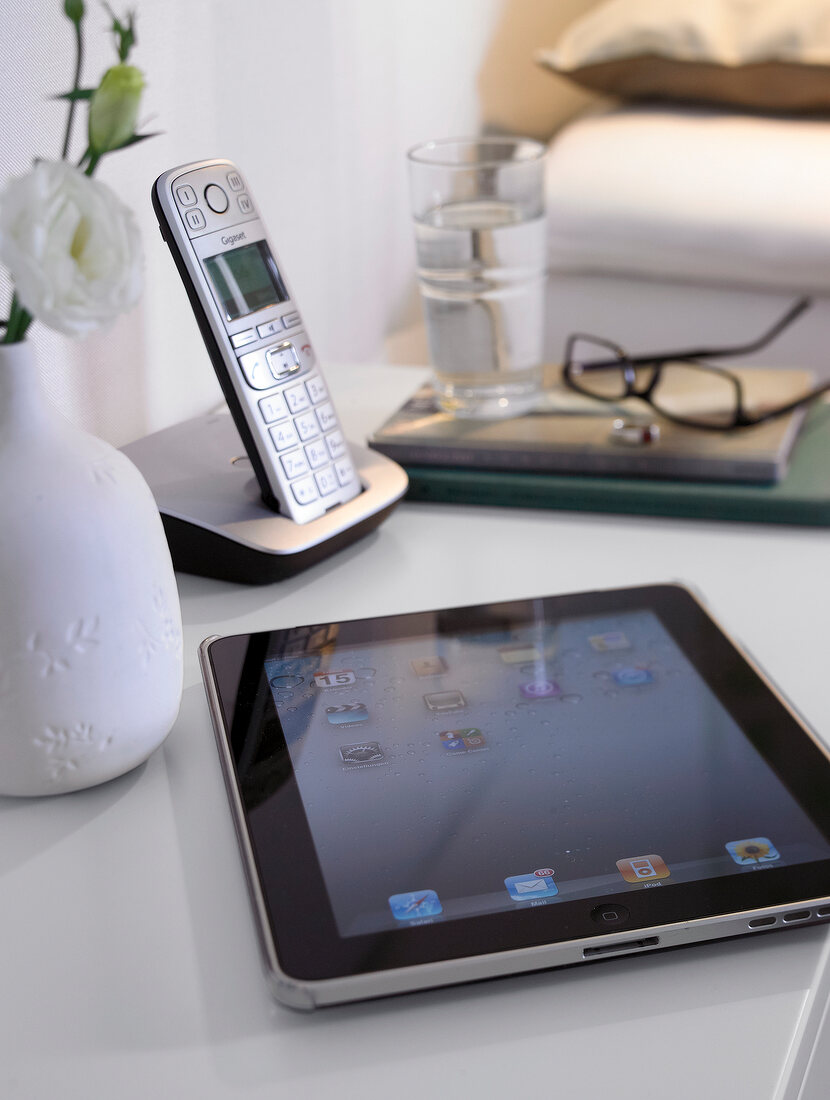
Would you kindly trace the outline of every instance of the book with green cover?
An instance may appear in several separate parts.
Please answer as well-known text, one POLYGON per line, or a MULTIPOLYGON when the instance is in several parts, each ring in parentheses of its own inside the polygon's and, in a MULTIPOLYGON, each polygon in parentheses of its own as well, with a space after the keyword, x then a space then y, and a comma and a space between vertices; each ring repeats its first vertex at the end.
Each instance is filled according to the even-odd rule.
POLYGON ((408 499, 413 500, 558 509, 822 526, 830 524, 830 403, 820 402, 810 409, 789 446, 779 481, 692 479, 623 472, 612 475, 530 469, 502 464, 501 468, 476 463, 475 448, 470 448, 467 463, 417 461, 386 445, 388 423, 370 439, 370 445, 402 463, 410 479, 408 499))

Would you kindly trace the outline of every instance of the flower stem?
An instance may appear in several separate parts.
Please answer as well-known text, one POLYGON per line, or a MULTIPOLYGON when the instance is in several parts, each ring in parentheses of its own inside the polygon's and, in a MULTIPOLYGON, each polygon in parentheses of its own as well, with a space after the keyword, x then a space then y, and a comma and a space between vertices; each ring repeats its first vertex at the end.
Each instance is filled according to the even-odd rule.
POLYGON ((33 319, 32 315, 21 305, 15 292, 12 299, 9 318, 4 335, 0 343, 8 344, 22 342, 33 319))
MULTIPOLYGON (((80 20, 73 23, 75 29, 76 43, 76 63, 73 86, 73 92, 77 92, 80 86, 80 81, 83 59, 83 40, 80 20)), ((70 102, 61 159, 66 160, 68 156, 74 120, 75 109, 77 101, 73 98, 70 102)))
POLYGON ((88 163, 84 169, 84 174, 90 177, 92 176, 103 154, 97 154, 90 151, 88 163))

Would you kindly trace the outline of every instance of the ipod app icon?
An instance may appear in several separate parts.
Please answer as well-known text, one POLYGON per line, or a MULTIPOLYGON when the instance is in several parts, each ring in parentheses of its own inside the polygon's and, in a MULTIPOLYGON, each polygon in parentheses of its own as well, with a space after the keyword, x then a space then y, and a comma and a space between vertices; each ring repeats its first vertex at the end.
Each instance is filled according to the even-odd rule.
POLYGON ((629 883, 637 883, 642 881, 660 879, 670 877, 670 871, 664 860, 659 855, 651 854, 638 857, 631 857, 617 861, 616 865, 624 880, 629 883))

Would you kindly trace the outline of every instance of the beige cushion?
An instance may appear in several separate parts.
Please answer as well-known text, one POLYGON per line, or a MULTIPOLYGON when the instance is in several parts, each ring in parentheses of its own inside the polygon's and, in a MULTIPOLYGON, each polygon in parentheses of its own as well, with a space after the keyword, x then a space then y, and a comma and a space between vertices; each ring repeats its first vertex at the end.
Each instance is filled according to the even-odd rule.
POLYGON ((553 271, 625 274, 702 283, 830 293, 830 210, 826 182, 830 177, 830 120, 784 119, 706 108, 629 105, 584 118, 565 127, 552 142, 547 165, 547 208, 550 238, 549 259, 553 271))
POLYGON ((546 67, 591 90, 628 99, 649 98, 713 102, 769 111, 818 111, 830 109, 830 5, 824 0, 606 0, 567 28, 554 47, 537 53, 537 59, 546 67))

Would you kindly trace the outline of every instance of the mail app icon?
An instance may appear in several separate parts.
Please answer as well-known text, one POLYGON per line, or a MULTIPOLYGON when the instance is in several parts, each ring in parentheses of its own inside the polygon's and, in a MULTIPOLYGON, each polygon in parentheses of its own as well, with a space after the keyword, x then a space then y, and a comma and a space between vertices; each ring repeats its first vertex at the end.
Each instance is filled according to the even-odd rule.
POLYGON ((534 873, 511 876, 504 880, 505 886, 511 899, 517 901, 531 901, 541 898, 547 898, 555 896, 559 891, 553 880, 552 876, 548 875, 540 876, 534 873))

